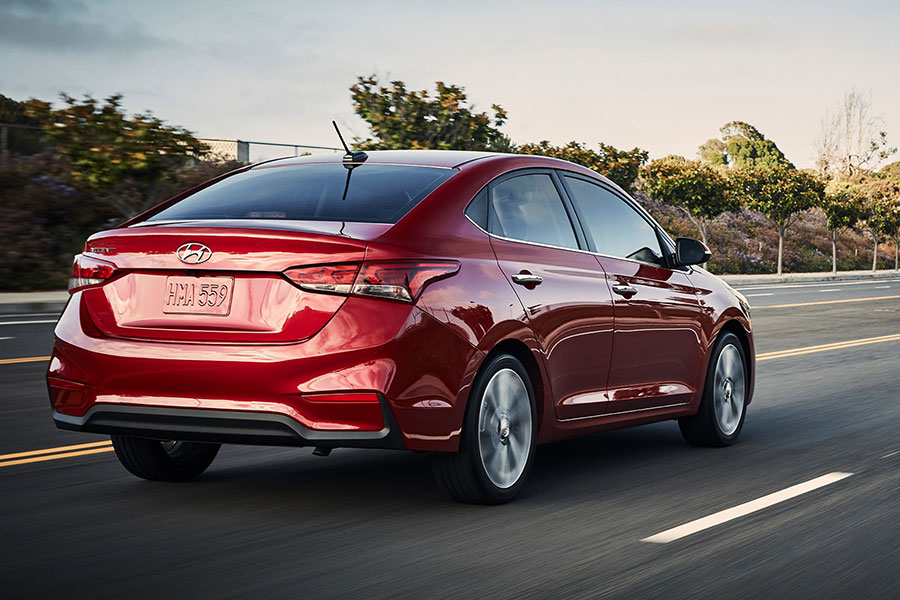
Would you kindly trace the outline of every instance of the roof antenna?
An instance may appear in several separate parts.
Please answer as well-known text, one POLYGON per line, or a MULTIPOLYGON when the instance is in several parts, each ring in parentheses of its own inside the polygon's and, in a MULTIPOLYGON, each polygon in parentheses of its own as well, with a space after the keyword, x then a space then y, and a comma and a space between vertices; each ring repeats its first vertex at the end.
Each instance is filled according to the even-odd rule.
POLYGON ((333 119, 332 123, 345 151, 342 161, 349 170, 359 165, 354 164, 347 164, 350 163, 357 163, 365 161, 369 156, 363 151, 351 151, 343 137, 336 122, 333 119))

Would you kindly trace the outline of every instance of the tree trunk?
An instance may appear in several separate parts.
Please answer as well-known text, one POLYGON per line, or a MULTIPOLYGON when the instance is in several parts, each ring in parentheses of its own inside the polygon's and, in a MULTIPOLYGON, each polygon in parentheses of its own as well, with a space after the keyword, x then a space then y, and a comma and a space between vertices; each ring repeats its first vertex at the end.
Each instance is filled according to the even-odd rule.
POLYGON ((837 273, 837 251, 836 246, 837 234, 836 230, 832 232, 832 273, 835 274, 837 273))
POLYGON ((777 275, 782 275, 783 244, 784 238, 785 226, 779 226, 778 229, 779 237, 778 242, 777 265, 777 275))
POLYGON ((896 271, 900 270, 900 238, 895 237, 893 241, 894 241, 895 251, 895 263, 894 270, 896 271))
POLYGON ((707 222, 701 218, 699 221, 699 228, 701 236, 701 240, 704 244, 708 246, 707 241, 707 222))
POLYGON ((873 272, 877 271, 878 245, 878 238, 877 233, 874 237, 873 256, 873 261, 872 270, 873 272))

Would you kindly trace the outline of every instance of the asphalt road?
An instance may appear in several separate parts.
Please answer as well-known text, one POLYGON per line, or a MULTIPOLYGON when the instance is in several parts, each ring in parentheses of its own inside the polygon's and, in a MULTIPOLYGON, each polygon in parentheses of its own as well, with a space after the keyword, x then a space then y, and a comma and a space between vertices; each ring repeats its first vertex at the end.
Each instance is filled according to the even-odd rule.
MULTIPOLYGON (((140 481, 126 474, 109 451, 9 465, 8 454, 103 440, 53 428, 42 377, 46 362, 0 365, 0 598, 455 598, 900 598, 900 435, 898 359, 900 332, 900 278, 895 281, 740 288, 752 303, 759 358, 757 391, 739 444, 727 449, 700 449, 685 445, 673 421, 539 447, 530 482, 517 502, 499 507, 464 506, 445 498, 432 482, 426 456, 392 451, 337 450, 328 458, 311 457, 309 450, 226 446, 206 475, 191 484, 163 484, 140 481), (694 521, 765 497, 832 473, 853 475, 708 528, 694 521), (662 545, 641 540, 687 524, 691 534, 662 545)), ((48 355, 53 323, 8 324, 53 319, 53 315, 0 317, 0 359, 48 355)))

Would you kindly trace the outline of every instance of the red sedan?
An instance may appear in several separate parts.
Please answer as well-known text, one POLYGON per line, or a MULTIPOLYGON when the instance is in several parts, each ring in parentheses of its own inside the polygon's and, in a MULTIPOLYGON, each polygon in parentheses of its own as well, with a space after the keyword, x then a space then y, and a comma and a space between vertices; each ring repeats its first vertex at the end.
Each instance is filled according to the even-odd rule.
POLYGON ((688 443, 722 447, 738 439, 753 391, 754 351, 748 307, 743 297, 699 266, 710 258, 705 245, 688 238, 673 240, 621 188, 586 168, 551 158, 454 151, 382 151, 341 156, 286 159, 249 166, 195 188, 114 229, 93 235, 73 264, 68 304, 58 324, 48 380, 55 422, 60 428, 110 434, 119 460, 133 475, 152 480, 186 480, 208 468, 222 443, 310 446, 323 455, 338 447, 407 449, 431 453, 435 478, 454 498, 464 502, 497 503, 512 499, 525 483, 538 443, 610 429, 676 418, 688 443))

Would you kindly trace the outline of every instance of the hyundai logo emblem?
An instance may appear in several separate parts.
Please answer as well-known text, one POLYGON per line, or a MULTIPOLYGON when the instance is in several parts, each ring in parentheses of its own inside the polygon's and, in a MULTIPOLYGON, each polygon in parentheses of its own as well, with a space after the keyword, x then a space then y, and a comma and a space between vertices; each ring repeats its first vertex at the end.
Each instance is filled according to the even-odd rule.
POLYGON ((189 264, 199 264, 205 262, 211 257, 212 251, 205 245, 198 243, 185 243, 176 250, 177 257, 183 262, 189 264))

